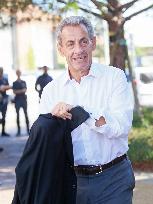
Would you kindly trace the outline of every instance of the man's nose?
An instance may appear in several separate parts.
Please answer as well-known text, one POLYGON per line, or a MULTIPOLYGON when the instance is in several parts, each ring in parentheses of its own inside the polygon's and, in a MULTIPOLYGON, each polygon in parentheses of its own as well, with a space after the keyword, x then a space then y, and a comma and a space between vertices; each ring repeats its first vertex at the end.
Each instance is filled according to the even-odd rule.
POLYGON ((74 52, 78 54, 79 53, 81 53, 83 49, 79 43, 78 43, 76 44, 75 44, 74 48, 74 52))

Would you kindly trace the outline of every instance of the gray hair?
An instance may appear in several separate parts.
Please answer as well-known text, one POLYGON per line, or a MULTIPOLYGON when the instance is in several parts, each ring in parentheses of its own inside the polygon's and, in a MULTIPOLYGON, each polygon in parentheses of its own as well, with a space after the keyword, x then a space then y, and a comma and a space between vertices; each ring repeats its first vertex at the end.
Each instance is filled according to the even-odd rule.
POLYGON ((57 38, 57 43, 60 44, 62 43, 61 38, 61 34, 64 27, 69 25, 73 26, 83 24, 86 28, 88 32, 89 37, 91 40, 94 36, 94 32, 93 27, 90 21, 84 17, 82 16, 72 16, 68 17, 61 21, 61 22, 57 28, 56 34, 57 38))

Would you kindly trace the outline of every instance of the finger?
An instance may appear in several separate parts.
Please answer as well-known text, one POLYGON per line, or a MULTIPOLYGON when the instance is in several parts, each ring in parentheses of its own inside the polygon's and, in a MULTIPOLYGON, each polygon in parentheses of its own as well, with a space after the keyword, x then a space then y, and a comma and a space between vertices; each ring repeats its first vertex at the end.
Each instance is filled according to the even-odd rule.
POLYGON ((70 111, 73 107, 72 105, 66 104, 66 111, 70 111))
POLYGON ((67 112, 64 113, 59 116, 64 119, 72 119, 72 114, 71 114, 67 112))
POLYGON ((68 112, 65 114, 65 116, 66 118, 71 120, 72 118, 72 114, 68 112))
POLYGON ((52 111, 52 115, 56 115, 55 116, 59 115, 59 110, 55 109, 52 111))

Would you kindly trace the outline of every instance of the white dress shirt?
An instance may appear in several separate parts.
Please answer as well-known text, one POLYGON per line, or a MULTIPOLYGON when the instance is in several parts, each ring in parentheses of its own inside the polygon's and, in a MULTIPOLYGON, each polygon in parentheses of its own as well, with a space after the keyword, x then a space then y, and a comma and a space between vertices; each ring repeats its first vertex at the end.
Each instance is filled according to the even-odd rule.
POLYGON ((91 117, 88 120, 72 131, 73 152, 75 165, 93 165, 104 164, 109 162, 115 158, 122 155, 127 152, 128 148, 128 134, 132 124, 133 112, 133 106, 129 92, 128 84, 124 72, 120 69, 108 66, 97 64, 92 64, 90 71, 88 75, 81 78, 81 82, 79 83, 72 79, 71 80, 67 70, 58 78, 49 83, 44 89, 42 95, 40 103, 40 114, 50 113, 56 104, 60 102, 64 102, 70 104, 74 106, 78 105, 83 106, 85 110, 89 112, 91 117), (95 119, 99 119, 101 115, 105 118, 106 124, 102 126, 98 127, 95 126, 95 119))

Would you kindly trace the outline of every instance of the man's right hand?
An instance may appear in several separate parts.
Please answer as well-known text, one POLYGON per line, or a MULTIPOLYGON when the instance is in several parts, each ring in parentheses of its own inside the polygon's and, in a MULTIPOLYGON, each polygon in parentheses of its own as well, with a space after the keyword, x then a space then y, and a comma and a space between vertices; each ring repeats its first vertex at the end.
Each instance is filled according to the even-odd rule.
POLYGON ((61 102, 59 103, 54 107, 52 111, 52 115, 53 115, 60 118, 65 119, 63 120, 70 119, 71 121, 72 115, 72 114, 68 112, 74 107, 71 105, 67 104, 63 102, 61 102))

